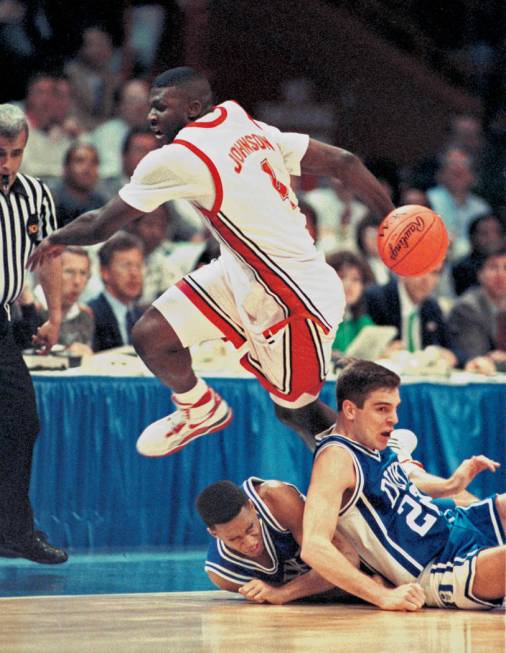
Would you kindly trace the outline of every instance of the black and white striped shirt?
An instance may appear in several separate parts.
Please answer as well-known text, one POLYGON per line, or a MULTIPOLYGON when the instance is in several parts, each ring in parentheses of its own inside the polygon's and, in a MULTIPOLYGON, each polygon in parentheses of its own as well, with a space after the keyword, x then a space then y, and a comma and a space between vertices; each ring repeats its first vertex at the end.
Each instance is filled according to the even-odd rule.
POLYGON ((7 196, 0 192, 0 308, 10 306, 22 291, 25 277, 27 261, 34 247, 45 237, 53 232, 58 227, 53 199, 47 186, 41 181, 30 176, 19 173, 7 196))

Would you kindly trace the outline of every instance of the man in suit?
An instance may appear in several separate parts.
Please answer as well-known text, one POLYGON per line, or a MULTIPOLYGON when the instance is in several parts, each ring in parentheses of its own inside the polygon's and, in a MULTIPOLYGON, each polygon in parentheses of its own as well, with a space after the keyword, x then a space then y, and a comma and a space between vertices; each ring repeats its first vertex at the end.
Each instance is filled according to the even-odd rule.
POLYGON ((413 352, 421 350, 428 346, 437 346, 441 348, 440 352, 448 361, 453 368, 459 360, 452 350, 449 329, 437 300, 431 296, 439 281, 441 272, 440 268, 434 271, 414 277, 400 277, 382 285, 376 285, 367 289, 365 294, 368 308, 368 313, 376 325, 391 325, 397 327, 400 345, 409 351, 413 352))
POLYGON ((470 288, 459 298, 453 307, 449 317, 450 331, 456 345, 462 350, 467 370, 491 375, 496 371, 506 372, 506 245, 500 249, 485 256, 478 270, 478 286, 470 288))
POLYGON ((142 313, 142 309, 135 304, 142 292, 144 268, 144 254, 142 242, 132 234, 120 232, 107 241, 99 250, 100 272, 104 288, 103 292, 96 298, 88 303, 95 317, 95 334, 93 346, 93 350, 97 352, 131 343, 131 331, 133 326, 142 313))

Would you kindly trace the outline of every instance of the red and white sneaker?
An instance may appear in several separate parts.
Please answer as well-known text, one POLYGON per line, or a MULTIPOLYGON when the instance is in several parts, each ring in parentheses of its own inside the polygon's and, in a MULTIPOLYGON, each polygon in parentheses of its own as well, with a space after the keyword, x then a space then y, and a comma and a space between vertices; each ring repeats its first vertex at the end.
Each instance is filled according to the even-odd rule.
POLYGON ((149 457, 161 457, 171 455, 177 452, 196 438, 222 430, 231 422, 233 416, 231 407, 210 387, 196 404, 185 404, 177 401, 173 395, 172 399, 178 409, 169 415, 149 425, 142 433, 138 439, 136 445, 137 450, 141 455, 149 457))

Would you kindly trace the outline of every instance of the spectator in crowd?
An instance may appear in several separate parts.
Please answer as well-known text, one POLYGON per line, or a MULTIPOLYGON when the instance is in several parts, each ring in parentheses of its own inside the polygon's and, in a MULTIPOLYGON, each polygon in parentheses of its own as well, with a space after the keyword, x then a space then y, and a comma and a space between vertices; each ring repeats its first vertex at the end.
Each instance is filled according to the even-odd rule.
MULTIPOLYGON (((100 175, 102 179, 117 178, 124 174, 124 167, 122 159, 124 152, 123 145, 127 136, 132 129, 148 129, 147 115, 149 110, 149 84, 143 79, 133 79, 126 82, 119 91, 120 95, 117 110, 117 115, 96 127, 90 135, 91 141, 98 150, 100 161, 100 175)), ((128 175, 129 180, 135 166, 128 175)))
POLYGON ((103 178, 100 184, 100 188, 109 199, 113 197, 122 186, 128 183, 134 171, 138 164, 147 153, 157 148, 158 144, 156 137, 148 127, 134 127, 128 131, 122 142, 120 158, 121 164, 121 169, 117 175, 107 178, 103 178))
POLYGON ((441 216, 448 230, 451 244, 448 256, 452 259, 469 252, 469 243, 467 235, 469 224, 475 217, 492 210, 487 201, 471 191, 476 181, 472 160, 465 150, 454 147, 447 150, 442 158, 438 172, 438 184, 427 191, 427 195, 431 207, 441 216))
POLYGON ((470 287, 478 284, 478 269, 487 255, 503 247, 505 243, 506 234, 504 225, 500 219, 494 214, 485 214, 476 218, 470 223, 468 232, 471 249, 470 253, 462 257, 455 262, 452 267, 452 271, 455 293, 459 296, 470 287))
POLYGON ((452 350, 449 329, 437 300, 432 295, 440 279, 440 269, 422 275, 413 277, 402 277, 393 280, 384 285, 377 285, 369 287, 365 292, 368 310, 370 316, 375 324, 395 326, 398 330, 398 339, 393 345, 394 349, 401 348, 411 352, 419 351, 429 346, 438 346, 440 354, 452 368, 458 363, 457 357, 452 350))
POLYGON ((38 177, 48 182, 53 181, 61 176, 65 154, 72 142, 72 138, 61 126, 58 122, 61 112, 59 97, 62 81, 47 73, 37 73, 28 81, 25 99, 22 103, 26 113, 30 130, 30 135, 25 152, 21 169, 23 173, 38 177))
MULTIPOLYGON (((57 344, 63 345, 73 354, 81 356, 92 354, 92 347, 94 331, 94 321, 90 307, 77 303, 88 281, 90 274, 90 263, 88 253, 83 247, 69 246, 61 254, 62 274, 61 301, 62 319, 57 344)), ((31 348, 31 335, 47 320, 48 314, 46 301, 41 286, 37 285, 32 293, 28 283, 17 301, 18 316, 13 325, 16 341, 21 348, 31 348)))
POLYGON ((55 76, 54 85, 53 108, 53 117, 54 123, 52 132, 60 131, 71 139, 79 138, 83 133, 83 128, 76 117, 75 106, 72 90, 69 80, 64 76, 55 76))
MULTIPOLYGON (((89 307, 78 303, 80 297, 88 281, 90 274, 90 262, 88 254, 84 248, 76 246, 68 246, 61 255, 62 271, 62 321, 58 343, 64 345, 70 353, 81 356, 93 354, 92 348, 94 333, 94 320, 92 311, 89 307)), ((47 309, 43 308, 41 315, 44 321, 47 316, 47 309)))
POLYGON ((100 271, 104 289, 97 298, 89 302, 95 321, 95 334, 93 348, 95 352, 117 347, 131 343, 131 331, 135 323, 142 314, 142 310, 136 303, 142 293, 144 266, 144 252, 142 243, 135 235, 124 232, 118 232, 103 244, 99 251, 100 271))
POLYGON ((96 190, 99 177, 98 173, 99 163, 97 151, 93 145, 78 142, 70 146, 65 156, 63 177, 53 188, 54 197, 59 224, 63 226, 84 212, 100 207, 106 200, 104 196, 96 190))
POLYGON ((348 347, 364 326, 374 323, 368 314, 364 295, 364 291, 367 286, 373 283, 374 277, 368 264, 361 256, 353 252, 343 250, 332 254, 327 257, 328 264, 335 269, 343 284, 346 306, 344 317, 338 328, 332 348, 337 355, 345 353, 348 347))
POLYGON ((506 247, 503 243, 502 248, 484 256, 478 269, 478 286, 468 289, 456 302, 450 314, 449 323, 452 337, 455 344, 463 353, 467 370, 491 375, 497 371, 506 372, 506 247))
POLYGON ((414 185, 424 190, 428 189, 437 185, 437 175, 444 152, 451 148, 458 148, 467 153, 472 160, 477 174, 481 171, 482 160, 487 149, 487 141, 481 120, 475 116, 467 113, 455 113, 450 118, 446 139, 440 152, 429 155, 414 165, 411 171, 411 175, 414 185))
POLYGON ((356 250, 356 236, 357 224, 367 213, 367 208, 336 180, 329 180, 328 185, 316 188, 304 194, 304 201, 312 207, 318 217, 318 246, 325 254, 344 249, 356 250))
POLYGON ((390 272, 380 257, 378 252, 377 237, 379 226, 379 221, 368 213, 357 225, 356 240, 358 250, 369 266, 374 276, 374 279, 377 284, 382 284, 388 282, 390 278, 390 272))
POLYGON ((412 205, 416 205, 421 206, 430 207, 426 192, 422 189, 418 187, 409 184, 400 188, 399 201, 399 206, 412 205))
POLYGON ((82 43, 76 57, 65 64, 65 72, 69 79, 74 97, 78 118, 85 128, 89 130, 111 117, 114 103, 114 96, 122 81, 121 77, 114 68, 114 50, 110 33, 98 27, 87 27, 82 34, 82 43))
POLYGON ((143 291, 139 302, 143 307, 147 307, 169 287, 185 275, 179 264, 170 259, 175 246, 167 237, 170 215, 165 203, 153 211, 133 221, 129 226, 129 231, 134 234, 142 241, 144 246, 145 264, 143 291))

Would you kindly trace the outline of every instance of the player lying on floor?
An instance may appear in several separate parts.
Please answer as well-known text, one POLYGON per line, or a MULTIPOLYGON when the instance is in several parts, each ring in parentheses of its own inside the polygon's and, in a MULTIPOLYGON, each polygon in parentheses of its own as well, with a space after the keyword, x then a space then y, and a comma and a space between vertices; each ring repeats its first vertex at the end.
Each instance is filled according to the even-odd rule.
MULTIPOLYGON (((283 604, 294 600, 335 590, 335 586, 310 569, 300 558, 304 504, 304 497, 294 485, 274 480, 267 481, 251 476, 240 487, 228 480, 219 481, 205 488, 197 497, 196 508, 213 538, 209 547, 205 568, 211 581, 221 589, 240 593, 249 600, 260 603, 283 604)), ((337 535, 335 544, 354 566, 359 566, 358 555, 337 535)), ((344 599, 348 594, 336 590, 334 597, 344 599)))
MULTIPOLYGON (((338 589, 309 568, 300 558, 304 504, 304 497, 294 485, 252 477, 243 482, 242 488, 229 481, 220 481, 209 486, 200 493, 195 504, 212 537, 205 568, 211 581, 221 589, 238 592, 251 601, 280 604, 333 590, 331 596, 336 600, 352 600, 351 595, 338 589)), ((466 471, 454 479, 443 479, 429 474, 412 462, 410 454, 416 443, 416 436, 410 432, 400 432, 393 440, 399 456, 407 467, 411 466, 421 485, 425 482, 447 496, 450 487, 458 496, 479 471, 492 468, 486 458, 479 456, 479 463, 467 464, 467 460, 458 468, 466 471)), ((332 542, 355 568, 360 568, 360 558, 344 537, 336 533, 332 542)), ((372 578, 377 582, 383 582, 375 573, 372 578)), ((450 503, 439 508, 447 508, 455 503, 450 503)))
MULTIPOLYGON (((499 606, 504 598, 506 582, 506 494, 492 496, 471 505, 443 512, 409 480, 393 450, 388 447, 390 435, 397 421, 400 378, 392 371, 369 361, 356 361, 340 372, 336 386, 338 417, 336 424, 318 442, 304 513, 302 559, 329 582, 383 609, 392 610, 415 610, 425 605, 444 608, 484 609, 499 606), (349 562, 333 544, 335 529, 355 548, 361 560, 395 586, 390 588, 375 583, 349 562)), ((479 455, 464 467, 464 476, 482 468, 494 471, 500 464, 479 455)))

